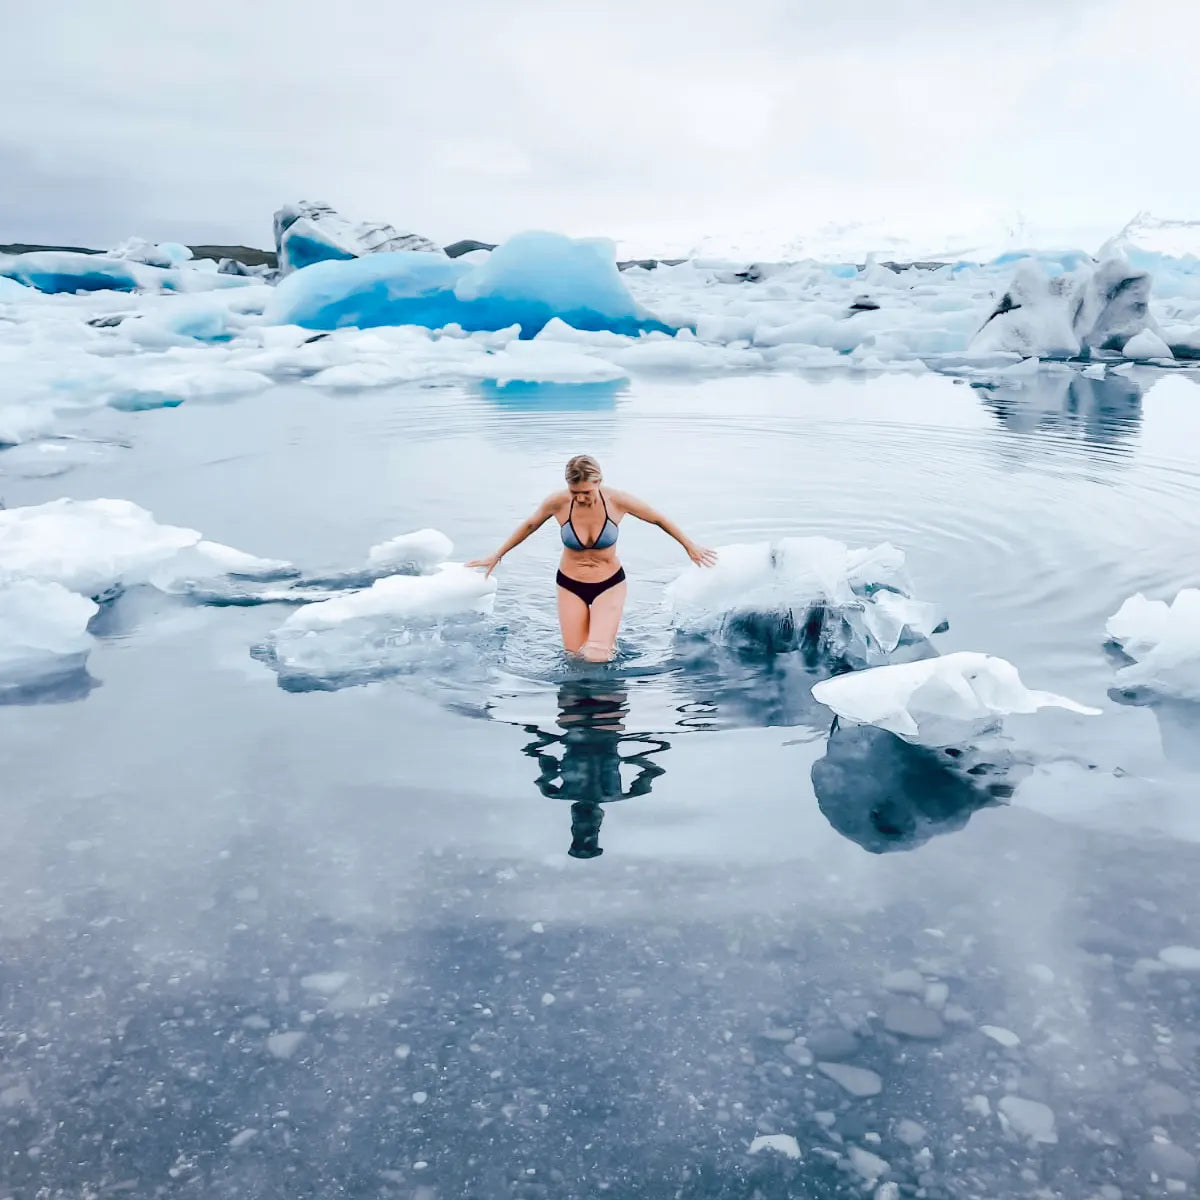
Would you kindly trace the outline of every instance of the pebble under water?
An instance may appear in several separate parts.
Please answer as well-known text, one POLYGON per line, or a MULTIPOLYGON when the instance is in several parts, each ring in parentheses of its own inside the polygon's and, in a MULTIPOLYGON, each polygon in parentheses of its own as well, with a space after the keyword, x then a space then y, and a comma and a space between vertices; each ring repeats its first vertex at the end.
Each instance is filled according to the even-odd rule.
POLYGON ((1134 591, 1165 598, 1200 581, 1200 392, 1194 372, 1137 370, 1096 379, 1060 370, 999 388, 934 376, 762 376, 579 387, 399 388, 337 394, 288 385, 236 403, 83 416, 67 440, 0 452, 0 496, 6 506, 121 496, 212 539, 298 564, 313 588, 353 585, 368 547, 409 529, 442 528, 465 559, 491 551, 557 482, 569 454, 595 453, 613 485, 646 497, 707 546, 818 533, 861 547, 889 540, 905 551, 918 594, 949 614, 937 651, 982 650, 1011 659, 1027 682, 1103 709, 1096 719, 1050 709, 951 754, 914 747, 876 729, 836 725, 808 691, 823 669, 809 655, 672 638, 660 596, 685 559, 659 531, 627 521, 620 540, 631 600, 617 664, 572 668, 558 652, 552 580, 559 544, 547 528, 502 564, 496 628, 461 652, 402 666, 381 645, 336 680, 287 680, 262 654, 289 605, 207 602, 138 588, 104 606, 86 678, 0 710, 0 1200, 132 1197, 449 1200, 463 1198, 1079 1198, 1191 1195, 1200 1184, 1200 818, 1195 813, 1200 707, 1121 703, 1104 643, 1104 620, 1134 591))

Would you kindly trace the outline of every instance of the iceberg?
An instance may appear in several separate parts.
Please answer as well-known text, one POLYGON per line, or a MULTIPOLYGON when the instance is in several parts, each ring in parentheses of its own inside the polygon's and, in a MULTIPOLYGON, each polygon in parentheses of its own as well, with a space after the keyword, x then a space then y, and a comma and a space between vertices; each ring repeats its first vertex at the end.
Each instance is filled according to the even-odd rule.
POLYGON ((492 632, 485 619, 493 611, 497 581, 458 563, 443 563, 427 575, 390 575, 375 581, 370 587, 310 604, 293 612, 279 629, 274 631, 258 655, 278 672, 280 685, 289 690, 332 690, 402 674, 480 669, 480 640, 492 632))
POLYGON ((203 539, 198 531, 157 523, 149 512, 126 500, 104 499, 85 501, 62 499, 39 505, 0 510, 0 571, 43 584, 57 584, 84 597, 104 598, 132 585, 164 583, 189 574, 210 578, 231 572, 261 578, 287 568, 287 564, 261 559, 203 539))
POLYGON ((519 325, 522 338, 532 338, 555 317, 576 329, 634 335, 644 332, 676 332, 634 302, 616 266, 612 243, 601 239, 573 239, 550 233, 531 232, 514 236, 477 266, 440 255, 409 251, 382 252, 351 260, 319 262, 292 273, 281 281, 264 312, 265 323, 323 330, 416 324, 435 329, 455 325, 467 332, 496 331, 519 325))
POLYGON ((1092 350, 1119 351, 1144 332, 1155 330, 1149 311, 1151 280, 1149 272, 1135 269, 1123 258, 1112 258, 1058 275, 1047 274, 1044 264, 1034 257, 1020 262, 1009 286, 969 345, 969 354, 1014 353, 1027 357, 1058 359, 1075 357, 1092 350))
POLYGON ((418 234, 401 232, 384 222, 352 222, 324 202, 302 201, 285 205, 274 214, 274 237, 280 273, 286 274, 318 262, 333 260, 347 260, 378 252, 409 251, 445 256, 442 248, 418 234))
POLYGON ((217 273, 186 262, 168 267, 149 265, 137 259, 69 251, 33 251, 0 257, 0 276, 50 294, 110 291, 122 292, 201 291, 246 287, 257 282, 255 278, 217 273))
POLYGON ((136 291, 144 278, 129 261, 108 256, 62 251, 34 251, 27 253, 0 257, 0 277, 4 277, 46 293, 71 293, 107 290, 125 292, 136 291))
POLYGON ((1170 604, 1161 600, 1150 600, 1140 593, 1128 598, 1106 623, 1107 638, 1131 661, 1116 672, 1115 681, 1118 691, 1152 699, 1200 701, 1200 588, 1183 588, 1170 604))
POLYGON ((851 549, 836 540, 820 537, 798 537, 769 542, 721 546, 713 568, 686 571, 667 586, 664 602, 677 633, 774 652, 804 649, 835 663, 855 665, 882 662, 901 645, 920 642, 946 626, 937 606, 914 599, 902 551, 886 543, 870 548, 851 549))
POLYGON ((192 259, 193 254, 190 248, 178 243, 166 243, 156 244, 139 237, 132 237, 107 252, 107 257, 145 264, 149 266, 167 269, 178 266, 192 259))
POLYGON ((6 576, 0 578, 0 703, 6 692, 45 685, 84 670, 93 640, 86 627, 99 610, 94 602, 56 583, 6 576))
POLYGON ((1032 714, 1044 707, 1058 707, 1084 715, 1099 715, 1100 711, 1053 693, 1026 689, 1015 666, 1004 659, 978 652, 964 651, 918 661, 888 665, 841 675, 817 683, 812 689, 813 697, 834 711, 840 719, 883 729, 916 744, 950 745, 990 727, 1007 714, 1032 714))

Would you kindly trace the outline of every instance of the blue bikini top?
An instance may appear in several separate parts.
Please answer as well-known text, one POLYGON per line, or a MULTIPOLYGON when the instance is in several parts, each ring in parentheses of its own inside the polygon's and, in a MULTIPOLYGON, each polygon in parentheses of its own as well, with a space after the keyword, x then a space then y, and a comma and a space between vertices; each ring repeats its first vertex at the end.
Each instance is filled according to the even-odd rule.
POLYGON ((575 501, 573 497, 567 521, 560 527, 562 542, 565 548, 575 551, 584 551, 610 548, 617 542, 619 534, 618 526, 609 515, 606 502, 601 491, 601 497, 604 508, 606 521, 599 535, 591 545, 584 545, 574 528, 572 521, 573 510, 575 501))

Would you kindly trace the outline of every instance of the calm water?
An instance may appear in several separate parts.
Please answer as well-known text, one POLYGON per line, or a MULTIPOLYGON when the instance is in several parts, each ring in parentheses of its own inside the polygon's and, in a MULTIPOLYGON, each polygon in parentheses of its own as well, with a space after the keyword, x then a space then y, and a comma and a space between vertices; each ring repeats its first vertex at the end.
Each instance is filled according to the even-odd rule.
POLYGON ((683 556, 657 529, 622 526, 631 600, 619 668, 579 672, 557 654, 552 585, 557 543, 549 527, 505 561, 497 607, 504 629, 479 658, 335 690, 297 691, 252 653, 287 616, 285 606, 213 607, 131 592, 105 613, 84 698, 0 709, 0 840, 0 1196, 393 1197, 827 1197, 869 1194, 959 1197, 1155 1195, 1195 1172, 1199 976, 1156 963, 1164 946, 1200 946, 1197 712, 1114 703, 1103 622, 1132 591, 1168 596, 1200 580, 1200 390, 1191 374, 1090 379, 1053 375, 1022 389, 981 389, 940 377, 735 378, 612 389, 406 389, 332 395, 299 385, 239 403, 92 417, 61 455, 71 469, 49 476, 44 452, 0 454, 0 494, 7 505, 115 495, 256 554, 293 559, 311 577, 355 570, 371 544, 428 524, 446 531, 463 558, 490 551, 557 481, 570 453, 596 453, 614 485, 642 494, 708 545, 801 533, 903 548, 920 597, 943 603, 951 621, 937 648, 985 650, 1012 659, 1028 682, 1104 707, 1097 720, 1052 711, 1008 725, 1006 741, 951 764, 869 730, 830 730, 802 655, 755 656, 673 643, 659 601, 683 556), (747 1151, 758 1134, 796 1137, 800 1158, 747 1151), (833 1079, 811 1059, 873 1072, 833 1079))

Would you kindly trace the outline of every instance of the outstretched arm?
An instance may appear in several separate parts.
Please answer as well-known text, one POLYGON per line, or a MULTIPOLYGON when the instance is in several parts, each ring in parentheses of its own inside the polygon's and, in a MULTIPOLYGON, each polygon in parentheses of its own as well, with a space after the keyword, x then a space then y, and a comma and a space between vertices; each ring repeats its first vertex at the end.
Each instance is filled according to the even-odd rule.
POLYGON ((547 498, 531 516, 523 522, 494 554, 483 559, 472 560, 464 565, 468 567, 485 568, 485 573, 488 577, 507 553, 525 540, 549 519, 560 504, 561 498, 556 495, 547 498))
POLYGON ((699 566, 713 566, 717 557, 713 550, 698 545, 690 540, 672 521, 644 502, 626 493, 616 493, 614 497, 626 513, 646 522, 657 526, 679 543, 694 563, 699 566))

